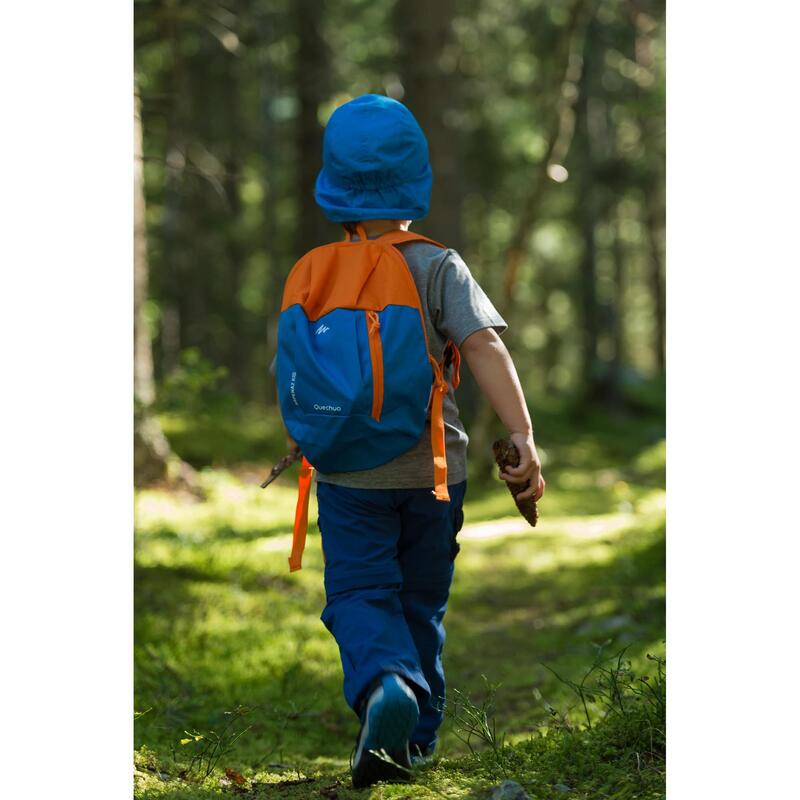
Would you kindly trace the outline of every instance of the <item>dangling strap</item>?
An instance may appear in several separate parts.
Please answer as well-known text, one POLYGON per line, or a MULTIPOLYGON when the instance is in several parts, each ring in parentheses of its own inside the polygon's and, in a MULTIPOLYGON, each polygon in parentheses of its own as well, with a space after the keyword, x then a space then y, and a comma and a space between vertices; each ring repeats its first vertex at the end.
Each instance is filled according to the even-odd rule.
POLYGON ((458 348, 452 340, 449 340, 445 348, 444 355, 444 362, 445 366, 452 366, 452 387, 454 391, 460 386, 460 352, 458 348))
MULTIPOLYGON (((360 241, 366 241, 368 237, 362 224, 356 224, 356 233, 359 237, 360 241)), ((350 242, 352 241, 352 235, 351 231, 344 227, 345 233, 345 241, 350 242)))
POLYGON ((302 566, 302 557, 305 546, 308 522, 308 510, 313 471, 312 465, 303 456, 298 481, 298 494, 293 532, 292 549, 289 561, 290 572, 300 570, 302 566))
POLYGON ((447 464, 445 448, 445 434, 443 414, 443 399, 448 390, 448 384, 444 379, 441 365, 431 356, 429 356, 434 373, 431 403, 431 443, 433 456, 434 488, 433 493, 438 501, 450 501, 447 482, 447 464))

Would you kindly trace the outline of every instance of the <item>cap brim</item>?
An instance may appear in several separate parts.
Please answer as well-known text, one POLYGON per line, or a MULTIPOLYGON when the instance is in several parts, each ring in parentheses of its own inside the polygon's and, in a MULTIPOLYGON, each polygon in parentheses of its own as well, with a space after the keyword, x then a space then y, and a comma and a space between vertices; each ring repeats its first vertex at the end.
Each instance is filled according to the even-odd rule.
POLYGON ((315 200, 330 221, 343 222, 376 219, 404 219, 419 220, 428 214, 432 181, 432 172, 429 164, 426 169, 419 178, 399 185, 377 189, 368 189, 352 187, 343 187, 331 181, 324 167, 320 172, 317 178, 315 189, 315 200))

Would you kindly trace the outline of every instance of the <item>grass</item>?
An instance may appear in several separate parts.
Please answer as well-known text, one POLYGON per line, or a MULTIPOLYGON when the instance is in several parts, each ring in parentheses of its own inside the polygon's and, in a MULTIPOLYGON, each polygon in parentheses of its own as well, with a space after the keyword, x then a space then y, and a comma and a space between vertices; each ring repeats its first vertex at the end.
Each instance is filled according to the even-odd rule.
MULTIPOLYGON (((598 419, 579 428, 539 425, 553 434, 545 449, 548 490, 535 531, 516 516, 509 495, 500 482, 473 482, 469 490, 447 626, 446 666, 452 712, 457 698, 495 727, 495 742, 473 737, 471 753, 456 715, 448 713, 437 761, 419 772, 409 785, 382 785, 358 792, 349 787, 348 760, 358 723, 341 696, 341 669, 335 644, 319 620, 324 601, 318 540, 312 527, 302 572, 288 575, 287 559, 295 496, 292 475, 263 491, 258 488, 265 465, 207 468, 200 474, 207 494, 203 501, 157 488, 139 492, 136 499, 135 698, 135 796, 195 800, 233 794, 251 797, 323 798, 481 798, 505 776, 521 782, 533 798, 656 798, 664 796, 663 743, 659 738, 658 705, 647 685, 659 685, 660 664, 647 657, 664 655, 664 449, 657 423, 598 419), (616 692, 602 684, 609 670, 618 684, 616 692), (624 649, 620 662, 607 661, 624 649)), ((213 463, 187 423, 181 424, 201 463, 213 463)), ((228 450, 238 458, 247 448, 233 443, 228 450)), ((264 442, 276 438, 265 425, 264 442)))

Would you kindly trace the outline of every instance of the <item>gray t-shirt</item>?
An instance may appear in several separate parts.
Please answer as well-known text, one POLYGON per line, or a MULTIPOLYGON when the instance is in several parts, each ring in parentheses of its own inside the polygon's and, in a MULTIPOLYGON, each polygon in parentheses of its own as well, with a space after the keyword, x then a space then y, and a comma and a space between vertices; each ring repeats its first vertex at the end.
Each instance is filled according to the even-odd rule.
MULTIPOLYGON (((458 253, 451 249, 445 250, 425 242, 413 241, 399 246, 409 266, 420 296, 431 354, 441 362, 446 341, 451 340, 458 346, 470 335, 481 329, 493 328, 501 334, 508 326, 476 281, 458 253)), ((430 423, 426 427, 419 442, 409 450, 383 465, 364 471, 316 474, 319 481, 355 488, 402 489, 434 487, 433 466, 430 436, 430 423)), ((466 454, 468 437, 460 418, 452 388, 443 399, 443 410, 449 485, 466 480, 467 470, 466 454)))

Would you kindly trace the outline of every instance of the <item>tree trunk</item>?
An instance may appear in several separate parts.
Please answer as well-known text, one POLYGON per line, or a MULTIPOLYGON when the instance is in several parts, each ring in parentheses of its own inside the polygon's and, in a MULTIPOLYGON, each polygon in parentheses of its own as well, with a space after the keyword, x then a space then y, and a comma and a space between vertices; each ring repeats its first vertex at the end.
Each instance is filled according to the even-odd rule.
POLYGON ((442 0, 432 3, 427 0, 407 0, 396 4, 394 22, 400 45, 399 60, 400 80, 404 90, 402 100, 414 114, 427 137, 434 179, 429 216, 419 227, 426 234, 454 249, 461 250, 463 246, 462 213, 462 195, 459 177, 459 154, 457 133, 449 124, 449 117, 458 107, 458 86, 453 69, 443 63, 443 55, 450 38, 450 24, 455 12, 455 0, 442 0))
POLYGON ((658 211, 655 199, 656 187, 646 190, 646 226, 651 259, 650 285, 655 309, 656 327, 654 344, 658 371, 664 375, 666 371, 666 340, 665 321, 666 317, 664 279, 664 269, 661 246, 659 239, 660 233, 663 229, 663 214, 658 211))
POLYGON ((593 86, 591 78, 596 54, 596 26, 593 21, 589 24, 584 55, 585 61, 578 100, 575 150, 580 159, 580 174, 577 216, 583 240, 583 252, 579 266, 578 287, 578 299, 581 315, 581 342, 582 388, 585 400, 590 403, 601 400, 603 395, 603 369, 598 357, 599 317, 597 290, 595 230, 600 201, 599 188, 596 181, 597 155, 592 134, 592 124, 590 118, 593 86))
POLYGON ((330 57, 327 44, 321 33, 322 22, 325 16, 325 3, 321 0, 295 0, 292 7, 295 33, 298 41, 294 71, 294 81, 299 103, 295 132, 296 142, 298 209, 295 246, 297 258, 310 249, 332 240, 336 234, 336 228, 326 220, 315 201, 314 192, 316 178, 321 165, 323 130, 318 117, 319 106, 329 95, 330 57))
MULTIPOLYGON (((239 89, 242 84, 240 57, 225 52, 224 60, 222 92, 224 96, 226 123, 225 172, 222 182, 228 213, 228 228, 225 235, 227 302, 226 319, 230 332, 224 358, 239 396, 247 396, 249 389, 249 375, 250 351, 247 333, 247 313, 240 300, 247 252, 246 246, 242 240, 242 204, 240 188, 243 165, 242 154, 247 151, 247 143, 242 133, 246 128, 241 111, 239 89)), ((232 9, 238 13, 239 9, 233 4, 232 9)))
POLYGON ((143 163, 143 149, 140 98, 135 88, 134 97, 134 300, 134 392, 136 400, 144 407, 149 407, 155 399, 152 356, 150 335, 144 309, 148 294, 149 276, 148 272, 143 163))
MULTIPOLYGON (((666 373, 666 319, 663 252, 662 245, 665 222, 663 206, 658 200, 663 197, 663 184, 655 175, 644 187, 644 221, 647 233, 647 245, 650 253, 651 267, 649 283, 654 305, 655 321, 654 351, 657 368, 662 375, 666 373)), ((634 56, 637 64, 649 72, 654 70, 653 22, 640 8, 637 2, 629 0, 627 8, 634 37, 634 56)), ((649 152, 652 147, 659 154, 661 149, 658 143, 664 131, 660 130, 661 121, 656 115, 642 120, 642 127, 649 152)), ((642 100, 638 84, 634 84, 634 93, 637 104, 642 100)))
MULTIPOLYGON (((263 322, 263 339, 266 349, 266 358, 268 365, 276 354, 278 321, 284 281, 291 263, 289 258, 284 258, 279 238, 279 230, 274 209, 282 145, 275 122, 268 108, 269 100, 279 93, 279 77, 270 62, 265 60, 258 70, 260 89, 260 104, 264 110, 260 116, 259 141, 264 160, 264 169, 261 177, 263 193, 261 212, 263 220, 261 242, 268 259, 268 276, 267 289, 270 299, 263 322)), ((282 34, 278 26, 278 15, 261 12, 257 17, 257 34, 264 47, 272 46, 282 34)), ((274 406, 276 401, 275 378, 268 369, 261 369, 264 380, 263 391, 258 400, 268 406, 274 406)))
POLYGON ((619 203, 613 203, 609 210, 609 222, 613 230, 612 256, 614 265, 614 298, 611 321, 611 333, 613 344, 613 359, 611 363, 611 383, 614 388, 615 397, 621 401, 622 381, 625 358, 624 298, 625 290, 625 259, 626 255, 621 236, 622 219, 619 203))
POLYGON ((592 190, 592 183, 588 180, 583 194, 580 221, 583 243, 583 252, 579 269, 579 298, 582 322, 581 341, 583 386, 587 400, 592 403, 601 396, 601 371, 597 353, 598 343, 598 305, 596 289, 596 265, 595 220, 590 201, 592 190))
POLYGON ((164 478, 174 471, 181 482, 192 488, 196 488, 196 479, 191 467, 178 459, 173 453, 157 419, 152 413, 151 408, 155 398, 151 336, 145 310, 148 294, 149 272, 148 268, 143 159, 143 141, 139 92, 134 88, 134 394, 135 406, 134 429, 134 479, 137 486, 164 478))
POLYGON ((168 374, 178 367, 181 350, 186 346, 186 328, 190 317, 187 299, 187 287, 196 292, 193 281, 186 280, 180 237, 185 199, 182 185, 188 147, 183 133, 188 115, 187 105, 192 97, 181 50, 176 20, 171 16, 165 21, 166 39, 169 47, 171 62, 169 89, 174 99, 170 104, 166 122, 167 126, 165 145, 166 168, 160 236, 163 253, 156 278, 160 284, 157 288, 161 304, 160 348, 159 353, 161 374, 168 374))

